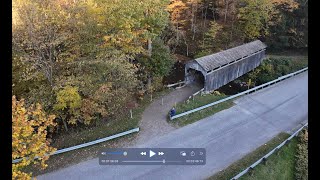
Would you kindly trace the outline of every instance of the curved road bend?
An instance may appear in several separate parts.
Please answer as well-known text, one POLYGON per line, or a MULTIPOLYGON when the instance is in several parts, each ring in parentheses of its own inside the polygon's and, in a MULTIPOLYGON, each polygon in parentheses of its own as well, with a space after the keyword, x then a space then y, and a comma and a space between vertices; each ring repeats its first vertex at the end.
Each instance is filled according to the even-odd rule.
POLYGON ((264 89, 242 97, 235 101, 236 105, 228 109, 189 125, 175 130, 163 136, 154 138, 136 147, 199 147, 206 148, 207 158, 207 163, 203 166, 117 166, 99 166, 97 158, 87 161, 50 173, 36 177, 40 180, 73 179, 157 179, 204 179, 225 168, 232 163, 266 142, 271 139, 279 133, 284 131, 290 132, 308 119, 308 71, 300 74, 264 89))

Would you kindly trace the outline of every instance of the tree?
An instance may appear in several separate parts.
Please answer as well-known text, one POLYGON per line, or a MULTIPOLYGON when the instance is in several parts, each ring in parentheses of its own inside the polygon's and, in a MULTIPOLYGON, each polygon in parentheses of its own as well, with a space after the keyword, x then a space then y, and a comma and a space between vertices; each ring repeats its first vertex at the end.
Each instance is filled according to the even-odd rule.
POLYGON ((154 46, 153 50, 152 55, 150 58, 147 56, 142 57, 138 59, 139 62, 144 70, 152 77, 162 77, 169 74, 170 71, 174 63, 173 58, 170 53, 170 51, 168 47, 164 45, 164 42, 160 39, 156 39, 154 42, 154 46))
POLYGON ((169 2, 165 0, 145 0, 141 1, 137 0, 124 0, 120 1, 116 0, 90 0, 91 4, 93 4, 93 9, 99 14, 96 20, 102 30, 101 33, 103 34, 104 42, 102 46, 107 49, 110 48, 113 50, 119 50, 127 55, 133 56, 145 51, 145 45, 149 43, 149 48, 153 38, 159 35, 167 24, 169 15, 165 10, 165 7, 169 2))
POLYGON ((159 86, 159 81, 161 81, 163 77, 164 76, 168 75, 174 63, 172 55, 170 53, 169 47, 165 45, 163 41, 159 38, 158 38, 154 40, 154 46, 151 57, 145 54, 140 55, 137 59, 139 64, 140 70, 140 79, 143 81, 147 81, 147 90, 152 93, 153 89, 156 89, 153 87, 159 86), (153 79, 158 84, 152 84, 153 79))
POLYGON ((15 96, 12 96, 12 160, 22 158, 22 161, 12 165, 12 173, 13 179, 31 179, 31 174, 26 173, 22 171, 23 168, 31 164, 31 163, 36 164, 40 163, 42 168, 46 167, 45 161, 48 160, 50 154, 57 149, 50 147, 50 144, 46 138, 48 132, 48 128, 52 128, 57 124, 54 123, 55 115, 47 115, 42 109, 40 104, 33 105, 26 108, 24 100, 25 99, 17 100, 15 96), (37 160, 33 159, 38 156, 37 160))
POLYGON ((64 124, 66 131, 68 131, 66 121, 70 124, 76 124, 79 117, 79 109, 81 105, 81 98, 78 92, 78 88, 76 87, 67 86, 62 89, 58 91, 56 98, 56 104, 54 105, 54 109, 58 111, 61 111, 62 116, 61 118, 64 124))
POLYGON ((51 86, 53 86, 53 79, 56 69, 56 65, 58 62, 73 61, 78 54, 78 47, 76 43, 74 43, 73 30, 69 25, 70 19, 72 19, 65 10, 62 3, 59 3, 47 0, 13 0, 13 9, 15 16, 15 21, 13 25, 13 35, 12 42, 14 51, 19 52, 19 56, 21 60, 30 64, 29 68, 31 72, 36 73, 42 72, 44 74, 51 86))
POLYGON ((240 2, 243 6, 239 8, 239 12, 238 16, 239 22, 239 28, 243 29, 243 38, 251 40, 262 36, 268 35, 269 31, 269 26, 272 16, 273 12, 274 14, 273 4, 271 1, 267 0, 244 0, 240 2))
POLYGON ((176 48, 176 47, 180 45, 182 42, 186 47, 186 53, 188 57, 188 48, 187 37, 186 33, 188 28, 189 21, 192 17, 190 10, 190 8, 186 3, 181 0, 171 0, 170 4, 167 6, 168 10, 169 13, 170 11, 170 21, 169 28, 172 32, 173 30, 172 36, 173 37, 168 40, 168 44, 171 48, 174 53, 176 48))
POLYGON ((267 42, 270 48, 275 49, 292 48, 306 48, 308 45, 308 5, 307 1, 301 1, 303 0, 295 1, 291 1, 287 0, 286 2, 281 1, 275 4, 275 8, 276 8, 278 12, 273 19, 274 23, 270 26, 270 34, 267 39, 267 42))
POLYGON ((280 23, 280 14, 279 7, 281 7, 291 11, 297 7, 297 3, 295 1, 291 0, 240 0, 240 6, 238 16, 239 24, 238 22, 239 28, 244 29, 243 38, 250 40, 261 37, 266 37, 270 32, 269 30, 272 25, 280 23))
POLYGON ((200 46, 202 50, 202 51, 213 52, 219 47, 219 43, 216 43, 219 41, 217 37, 218 33, 222 30, 222 26, 220 25, 215 21, 211 21, 209 27, 208 31, 205 33, 203 41, 201 45, 200 46))

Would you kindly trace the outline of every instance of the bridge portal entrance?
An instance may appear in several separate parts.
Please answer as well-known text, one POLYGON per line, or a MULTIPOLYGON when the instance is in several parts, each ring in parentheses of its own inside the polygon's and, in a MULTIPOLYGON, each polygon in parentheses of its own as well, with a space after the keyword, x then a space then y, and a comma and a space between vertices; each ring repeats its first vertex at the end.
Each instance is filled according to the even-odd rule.
POLYGON ((187 70, 188 78, 188 83, 193 84, 194 84, 201 87, 202 88, 204 87, 205 81, 204 74, 203 76, 202 72, 201 72, 191 68, 187 70))

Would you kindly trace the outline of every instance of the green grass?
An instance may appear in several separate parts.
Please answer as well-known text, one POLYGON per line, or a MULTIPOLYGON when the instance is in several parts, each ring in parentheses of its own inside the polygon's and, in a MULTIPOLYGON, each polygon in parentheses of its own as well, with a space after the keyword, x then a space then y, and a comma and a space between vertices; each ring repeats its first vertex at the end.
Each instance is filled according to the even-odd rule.
POLYGON ((225 169, 219 172, 208 178, 208 180, 223 180, 230 179, 239 173, 258 160, 277 146, 290 136, 286 133, 281 133, 269 141, 252 152, 248 154, 239 160, 229 166, 225 169))
MULTIPOLYGON (((233 103, 231 100, 224 102, 204 109, 176 119, 172 120, 167 120, 171 123, 173 123, 179 126, 184 126, 192 123, 214 114, 222 110, 229 108, 233 105, 233 103)), ((190 99, 188 103, 186 102, 178 103, 176 107, 176 114, 180 114, 180 113, 194 109, 219 100, 227 97, 229 97, 223 94, 217 95, 209 94, 205 94, 207 95, 198 95, 194 97, 194 100, 190 99)))
POLYGON ((246 174, 240 178, 238 179, 245 180, 267 180, 271 179, 276 180, 294 180, 295 162, 295 156, 297 148, 297 142, 298 142, 296 138, 293 138, 291 142, 287 145, 283 146, 280 150, 278 155, 276 154, 272 154, 267 160, 266 165, 262 164, 260 164, 254 168, 252 175, 246 174))
MULTIPOLYGON (((79 132, 74 132, 66 133, 60 136, 56 142, 51 144, 55 148, 60 149, 92 141, 98 139, 106 137, 112 135, 138 127, 138 124, 141 118, 143 112, 147 106, 151 103, 150 99, 150 95, 146 95, 137 108, 133 109, 133 119, 130 118, 129 112, 125 113, 110 122, 102 123, 98 125, 79 132)), ((31 165, 23 169, 27 172, 32 172, 34 177, 35 176, 46 173, 90 159, 96 157, 99 150, 103 148, 115 148, 121 146, 122 141, 130 141, 136 137, 138 133, 134 133, 128 135, 105 142, 83 148, 79 149, 56 155, 50 156, 49 160, 45 163, 49 166, 42 171, 38 165, 31 165)), ((152 94, 153 100, 172 91, 173 90, 167 89, 166 90, 152 94)))

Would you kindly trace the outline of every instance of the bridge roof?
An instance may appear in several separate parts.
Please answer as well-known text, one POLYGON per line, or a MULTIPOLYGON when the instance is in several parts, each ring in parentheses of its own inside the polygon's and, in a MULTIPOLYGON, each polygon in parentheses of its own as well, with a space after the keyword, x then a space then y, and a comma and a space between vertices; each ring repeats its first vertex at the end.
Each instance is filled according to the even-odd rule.
POLYGON ((195 60, 204 70, 209 71, 217 68, 229 63, 240 59, 255 53, 266 48, 267 46, 259 40, 256 40, 249 43, 244 44, 230 49, 206 56, 195 59, 195 60))

